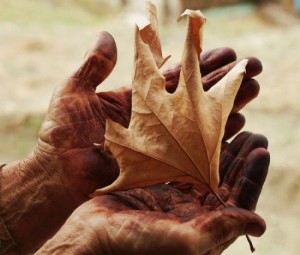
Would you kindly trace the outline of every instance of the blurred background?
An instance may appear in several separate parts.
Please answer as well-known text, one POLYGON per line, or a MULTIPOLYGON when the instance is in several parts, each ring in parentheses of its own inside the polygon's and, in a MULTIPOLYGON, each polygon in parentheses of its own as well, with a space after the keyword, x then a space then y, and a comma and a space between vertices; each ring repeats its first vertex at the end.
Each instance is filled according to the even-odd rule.
MULTIPOLYGON (((262 61, 265 70, 257 78, 261 85, 260 96, 243 111, 248 121, 244 129, 257 133, 262 133, 268 137, 271 156, 270 172, 256 211, 265 218, 268 227, 266 233, 260 238, 251 238, 257 250, 256 255, 299 255, 300 225, 300 148, 300 93, 300 0, 271 1, 213 0, 158 0, 153 2, 157 4, 161 23, 160 30, 164 55, 173 55, 166 68, 180 61, 185 34, 185 23, 176 24, 176 19, 183 9, 201 8, 207 18, 204 36, 204 50, 219 47, 228 46, 235 49, 239 57, 256 56, 262 61)), ((64 81, 82 62, 86 53, 93 45, 99 31, 107 29, 114 37, 118 47, 118 62, 114 72, 101 86, 98 90, 109 90, 126 85, 130 85, 133 62, 133 21, 145 12, 143 0, 68 0, 64 1, 54 0, 0 0, 0 151, 0 163, 24 158, 34 147, 38 135, 38 131, 46 111, 53 89, 64 81)), ((245 238, 241 238, 224 254, 251 254, 245 238)))

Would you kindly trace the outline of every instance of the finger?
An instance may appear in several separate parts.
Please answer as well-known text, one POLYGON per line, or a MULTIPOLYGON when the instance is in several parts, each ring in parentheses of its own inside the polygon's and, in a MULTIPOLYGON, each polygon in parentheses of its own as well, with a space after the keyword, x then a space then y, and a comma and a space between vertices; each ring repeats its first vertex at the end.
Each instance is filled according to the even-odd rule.
POLYGON ((239 111, 247 104, 258 96, 260 88, 259 84, 256 80, 247 78, 248 79, 244 79, 237 94, 235 99, 234 104, 232 111, 232 113, 235 113, 239 111))
MULTIPOLYGON (((236 65, 238 61, 234 61, 217 69, 212 71, 206 75, 202 77, 202 79, 204 90, 208 90, 219 81, 236 65)), ((262 69, 262 64, 257 58, 251 57, 248 58, 248 65, 247 63, 244 79, 248 79, 253 77, 261 73, 262 69)))
POLYGON ((265 148, 258 148, 251 151, 246 160, 245 163, 244 175, 236 182, 233 188, 228 202, 233 205, 242 208, 249 210, 254 211, 264 183, 267 175, 270 161, 270 156, 268 152, 265 148))
POLYGON ((245 79, 250 78, 252 78, 256 76, 262 72, 263 68, 262 64, 260 60, 254 57, 247 57, 248 61, 246 68, 245 79))
POLYGON ((172 93, 174 93, 177 87, 179 82, 179 78, 181 69, 181 64, 177 64, 176 66, 170 69, 166 70, 163 74, 164 78, 165 76, 165 80, 166 88, 167 92, 172 93))
POLYGON ((232 137, 236 134, 244 127, 245 123, 245 118, 242 114, 238 113, 234 113, 230 115, 227 121, 225 128, 224 136, 223 137, 223 141, 226 141, 232 137))
POLYGON ((247 132, 243 132, 241 133, 235 137, 233 141, 225 146, 225 148, 222 152, 220 158, 220 183, 222 184, 224 177, 228 170, 230 166, 237 154, 239 150, 239 148, 241 148, 245 142, 252 134, 253 133, 247 132))
MULTIPOLYGON (((194 247, 203 253, 218 247, 229 242, 233 239, 246 234, 258 237, 262 235, 265 231, 266 227, 264 220, 259 216, 251 212, 242 209, 236 208, 226 208, 224 209, 210 212, 208 215, 202 215, 191 221, 186 223, 193 227, 196 231, 201 234, 197 240, 195 233, 192 233, 193 237, 193 247, 194 247)), ((188 226, 182 226, 186 228, 188 226)))
POLYGON ((118 123, 127 128, 128 127, 131 115, 131 90, 126 88, 125 88, 120 89, 115 91, 103 92, 101 92, 97 93, 97 95, 101 104, 103 112, 103 116, 112 120, 118 123))
POLYGON ((117 59, 117 50, 115 42, 112 36, 107 32, 100 32, 99 36, 96 44, 89 54, 87 58, 83 64, 78 70, 71 78, 81 81, 76 85, 88 90, 92 89, 94 90, 101 82, 105 80, 112 71, 116 63, 117 59))
POLYGON ((249 153, 252 150, 259 147, 266 148, 268 147, 268 141, 264 135, 258 134, 254 134, 250 132, 246 131, 244 131, 236 136, 233 140, 229 145, 230 149, 235 157, 243 157, 245 158, 249 153))
MULTIPOLYGON (((219 48, 217 49, 213 49, 200 54, 200 69, 202 76, 204 76, 213 71, 236 60, 236 56, 235 51, 229 48, 219 48)), ((174 68, 166 70, 163 74, 166 80, 166 89, 169 93, 173 93, 176 89, 179 81, 179 77, 181 68, 181 64, 177 64, 174 68)), ((204 87, 206 87, 205 84, 204 87)))
MULTIPOLYGON (((268 145, 268 141, 267 140, 263 135, 256 134, 252 134, 247 137, 247 139, 241 141, 242 137, 238 137, 235 139, 233 141, 230 148, 233 155, 236 155, 233 160, 230 164, 226 172, 225 172, 222 184, 223 186, 223 184, 229 187, 233 187, 233 186, 238 179, 242 174, 244 169, 245 160, 249 153, 253 150, 257 148, 264 148, 266 149, 268 145)), ((243 136, 247 135, 247 133, 243 135, 243 136)))
MULTIPOLYGON (((232 49, 228 48, 219 48, 221 49, 216 49, 205 52, 200 56, 201 60, 200 68, 202 76, 202 81, 204 90, 208 90, 226 75, 237 63, 236 58, 236 54, 232 49)), ((177 66, 164 72, 164 74, 166 81, 166 89, 169 93, 173 93, 176 89, 179 81, 179 76, 181 68, 180 63, 177 66)), ((240 109, 246 104, 256 97, 259 91, 259 87, 257 83, 254 82, 249 84, 247 82, 247 93, 241 94, 237 103, 237 109, 240 109), (242 102, 241 107, 238 103, 242 102), (247 97, 244 99, 242 98, 247 97)), ((262 69, 262 64, 258 59, 253 57, 248 57, 248 62, 244 79, 248 79, 253 77, 261 73, 262 69)))
POLYGON ((204 76, 210 73, 211 72, 216 70, 232 62, 236 61, 237 57, 235 52, 233 49, 229 48, 225 47, 227 48, 221 48, 209 50, 200 54, 200 68, 202 76, 204 76))

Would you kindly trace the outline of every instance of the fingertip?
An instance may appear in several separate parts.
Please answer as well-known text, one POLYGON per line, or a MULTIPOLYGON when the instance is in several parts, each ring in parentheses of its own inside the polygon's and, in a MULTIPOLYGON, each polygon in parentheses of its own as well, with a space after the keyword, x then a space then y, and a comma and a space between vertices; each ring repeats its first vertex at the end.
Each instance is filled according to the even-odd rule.
POLYGON ((89 53, 81 67, 79 69, 72 77, 80 81, 78 85, 82 88, 87 89, 94 89, 109 76, 115 66, 117 59, 117 50, 115 42, 112 36, 108 32, 104 31, 99 33, 96 43, 92 50, 89 53))
POLYGON ((246 67, 246 71, 245 78, 248 78, 256 76, 262 72, 263 68, 261 61, 258 58, 254 57, 247 57, 248 61, 248 63, 246 67))
POLYGON ((251 151, 257 148, 265 148, 265 150, 268 146, 268 141, 266 137, 264 135, 260 134, 253 134, 249 133, 251 134, 244 140, 242 145, 238 147, 236 146, 235 146, 239 151, 238 153, 240 157, 245 158, 246 158, 251 151))
POLYGON ((261 237, 259 236, 263 235, 266 230, 266 224, 265 222, 261 217, 257 216, 255 220, 256 220, 256 222, 252 222, 248 223, 245 229, 245 234, 250 235, 256 237, 261 237))
POLYGON ((265 232, 266 228, 266 224, 264 220, 258 215, 254 213, 247 210, 235 207, 229 207, 223 209, 219 211, 219 219, 216 217, 210 228, 215 228, 215 232, 211 231, 211 239, 216 243, 223 243, 243 235, 249 235, 257 237, 261 236, 265 232))
POLYGON ((254 212, 259 197, 264 183, 267 177, 270 160, 270 156, 266 148, 259 147, 251 150, 248 154, 245 160, 243 174, 241 178, 237 180, 232 190, 230 199, 231 203, 238 207, 246 209, 254 212))
POLYGON ((225 131, 223 139, 223 141, 226 141, 232 137, 236 134, 244 127, 246 120, 243 114, 237 113, 235 113, 230 115, 227 122, 225 127, 225 131))
POLYGON ((251 138, 254 141, 252 141, 254 145, 254 147, 259 148, 259 147, 267 149, 268 147, 268 139, 262 134, 253 134, 251 138))
POLYGON ((232 110, 232 112, 237 112, 240 110, 247 104, 258 96, 260 90, 260 86, 258 82, 256 80, 247 78, 249 79, 244 79, 241 85, 234 102, 234 106, 232 110))
POLYGON ((229 220, 232 219, 233 221, 233 228, 234 230, 234 226, 238 226, 238 228, 241 232, 241 234, 247 234, 258 237, 262 235, 265 232, 266 228, 266 224, 263 218, 261 217, 257 214, 248 210, 236 207, 229 207, 223 209, 223 216, 229 220))
POLYGON ((200 54, 200 67, 202 75, 205 75, 217 69, 230 63, 235 61, 237 58, 235 51, 231 48, 227 47, 223 47, 223 48, 212 49, 204 52, 200 54))
POLYGON ((243 146, 247 141, 253 134, 252 133, 248 131, 244 131, 244 132, 239 133, 233 140, 229 145, 231 149, 234 156, 236 156, 243 146))
POLYGON ((92 54, 99 54, 107 59, 111 61, 111 63, 115 65, 117 60, 117 49, 115 41, 113 37, 109 32, 105 31, 101 31, 98 36, 98 37, 97 41, 91 53, 92 54))

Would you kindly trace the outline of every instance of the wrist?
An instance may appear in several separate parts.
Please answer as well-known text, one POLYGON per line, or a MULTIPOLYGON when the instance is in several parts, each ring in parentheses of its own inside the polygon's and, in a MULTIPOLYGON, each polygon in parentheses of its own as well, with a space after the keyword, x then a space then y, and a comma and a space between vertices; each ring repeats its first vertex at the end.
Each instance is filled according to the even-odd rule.
MULTIPOLYGON (((1 217, 0 218, 0 254, 7 254, 5 253, 14 254, 18 254, 18 248, 16 243, 12 237, 1 217)), ((0 170, 1 172, 2 168, 7 164, 0 164, 0 170)))
POLYGON ((50 171, 44 167, 53 164, 48 159, 41 157, 35 152, 23 160, 7 164, 0 173, 0 215, 6 227, 22 252, 28 252, 37 248, 46 240, 55 233, 72 211, 74 207, 70 205, 70 202, 66 203, 68 200, 68 194, 59 179, 54 169, 50 171))

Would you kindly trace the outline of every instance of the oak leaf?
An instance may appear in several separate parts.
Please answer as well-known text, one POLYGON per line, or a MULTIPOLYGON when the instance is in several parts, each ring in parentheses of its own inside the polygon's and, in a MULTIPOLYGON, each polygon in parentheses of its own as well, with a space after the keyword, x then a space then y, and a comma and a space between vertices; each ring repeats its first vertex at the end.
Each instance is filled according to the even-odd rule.
POLYGON ((208 91, 204 93, 199 66, 199 56, 202 49, 202 30, 205 20, 201 12, 188 10, 180 17, 188 16, 188 26, 182 61, 182 67, 178 87, 172 95, 165 90, 165 79, 158 69, 166 61, 162 57, 160 43, 158 37, 156 19, 156 11, 151 10, 150 24, 140 29, 136 29, 135 40, 135 48, 134 71, 132 89, 132 113, 129 127, 125 128, 117 123, 107 119, 105 138, 105 149, 111 152, 117 160, 120 170, 119 176, 115 182, 108 186, 98 190, 92 195, 99 195, 118 190, 123 190, 174 181, 179 181, 197 183, 205 183, 215 195, 219 181, 219 161, 221 146, 221 142, 228 117, 233 106, 234 100, 244 75, 247 60, 240 61, 227 75, 208 91))

